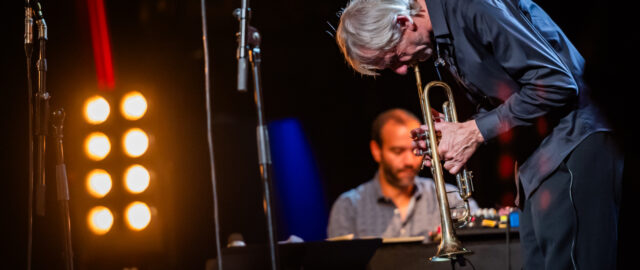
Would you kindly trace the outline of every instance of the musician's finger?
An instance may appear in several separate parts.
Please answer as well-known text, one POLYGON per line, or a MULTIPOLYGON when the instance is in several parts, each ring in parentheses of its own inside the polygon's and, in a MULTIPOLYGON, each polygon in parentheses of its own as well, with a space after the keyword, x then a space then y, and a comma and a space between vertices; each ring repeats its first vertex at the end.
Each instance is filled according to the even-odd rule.
POLYGON ((420 148, 413 148, 412 151, 415 156, 424 156, 430 159, 431 158, 427 155, 426 155, 428 151, 426 149, 420 148))
POLYGON ((431 160, 426 158, 423 160, 423 166, 430 167, 431 167, 431 160))
POLYGON ((463 164, 458 163, 460 164, 457 164, 455 165, 449 170, 450 174, 454 175, 458 173, 461 169, 463 165, 463 164))
POLYGON ((454 175, 458 173, 462 167, 463 165, 462 163, 456 162, 452 160, 450 161, 446 161, 443 166, 445 170, 449 171, 450 174, 454 175))
POLYGON ((445 161, 444 165, 443 163, 443 168, 448 171, 452 168, 454 167, 453 161, 445 161))
POLYGON ((421 126, 421 127, 411 130, 411 138, 415 140, 419 139, 423 139, 426 138, 426 131, 428 130, 426 126, 421 126))
POLYGON ((444 120, 444 115, 440 113, 436 110, 432 108, 431 111, 432 111, 432 115, 434 119, 435 122, 440 122, 444 120))
POLYGON ((411 142, 411 148, 413 149, 417 148, 422 149, 426 149, 427 147, 426 141, 422 140, 415 140, 411 142))
POLYGON ((412 152, 413 150, 415 155, 415 151, 420 149, 421 148, 418 141, 413 141, 412 140, 411 145, 412 152))

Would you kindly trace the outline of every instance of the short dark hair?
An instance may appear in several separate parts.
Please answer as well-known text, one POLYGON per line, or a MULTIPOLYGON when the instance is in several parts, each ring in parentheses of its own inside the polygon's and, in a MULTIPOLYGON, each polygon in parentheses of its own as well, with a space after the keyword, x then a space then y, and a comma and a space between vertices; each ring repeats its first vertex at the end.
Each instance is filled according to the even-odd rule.
POLYGON ((382 146, 381 130, 388 121, 393 121, 399 124, 406 125, 410 120, 414 120, 420 123, 419 119, 412 113, 404 109, 396 108, 385 111, 377 116, 372 125, 371 135, 371 139, 375 141, 379 146, 382 146))

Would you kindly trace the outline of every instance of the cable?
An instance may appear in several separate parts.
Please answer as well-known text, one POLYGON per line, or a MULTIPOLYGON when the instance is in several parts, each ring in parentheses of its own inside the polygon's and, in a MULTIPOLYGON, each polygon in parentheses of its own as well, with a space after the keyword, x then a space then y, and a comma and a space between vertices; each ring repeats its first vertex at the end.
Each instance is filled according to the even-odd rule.
POLYGON ((470 264, 473 270, 475 270, 475 267, 469 259, 465 258, 464 259, 465 261, 470 264))
MULTIPOLYGON (((469 263, 469 264, 473 270, 475 270, 475 266, 472 264, 470 260, 463 256, 460 256, 456 258, 458 259, 453 259, 451 260, 451 264, 452 270, 454 270, 456 269, 455 265, 460 261, 458 260, 462 260, 462 262, 464 262, 469 263)), ((464 263, 460 263, 460 265, 464 267, 465 265, 464 263)))
POLYGON ((578 269, 575 260, 575 244, 578 232, 578 220, 577 211, 573 198, 573 175, 571 170, 570 170, 567 165, 567 168, 570 174, 570 183, 569 196, 574 212, 575 231, 572 240, 570 257, 571 255, 571 261, 573 265, 573 269, 576 270, 578 269))
POLYGON ((202 35, 203 42, 204 60, 205 90, 205 98, 207 118, 207 134, 209 154, 211 173, 211 178, 213 199, 215 236, 218 270, 222 270, 222 257, 220 239, 220 231, 218 203, 215 172, 213 149, 211 109, 210 79, 209 72, 209 62, 208 41, 207 30, 206 11, 205 0, 201 0, 202 35))
POLYGON ((511 269, 510 252, 510 227, 511 229, 510 222, 511 222, 510 217, 510 213, 507 214, 506 225, 506 251, 507 265, 506 269, 509 270, 511 269))

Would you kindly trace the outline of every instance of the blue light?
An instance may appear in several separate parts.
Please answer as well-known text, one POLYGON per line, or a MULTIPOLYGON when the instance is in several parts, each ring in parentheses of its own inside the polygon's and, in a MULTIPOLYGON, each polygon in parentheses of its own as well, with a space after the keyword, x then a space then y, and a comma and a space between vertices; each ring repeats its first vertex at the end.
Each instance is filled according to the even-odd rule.
POLYGON ((325 239, 328 215, 323 185, 322 185, 310 145, 306 139, 299 120, 292 118, 289 118, 270 122, 268 126, 269 130, 273 173, 273 184, 277 208, 279 240, 283 240, 292 235, 296 235, 307 241, 317 241, 325 239))

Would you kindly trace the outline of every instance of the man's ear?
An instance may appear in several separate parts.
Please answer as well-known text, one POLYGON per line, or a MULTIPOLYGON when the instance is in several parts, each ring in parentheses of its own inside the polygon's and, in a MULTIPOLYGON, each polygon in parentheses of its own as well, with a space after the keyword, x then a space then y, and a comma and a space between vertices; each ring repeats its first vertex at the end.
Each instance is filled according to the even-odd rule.
POLYGON ((395 23, 403 30, 409 27, 413 24, 409 17, 402 15, 398 15, 396 18, 396 19, 395 23))
POLYGON ((370 143, 370 147, 372 156, 377 163, 380 163, 381 157, 381 149, 377 142, 375 140, 371 140, 370 143))

